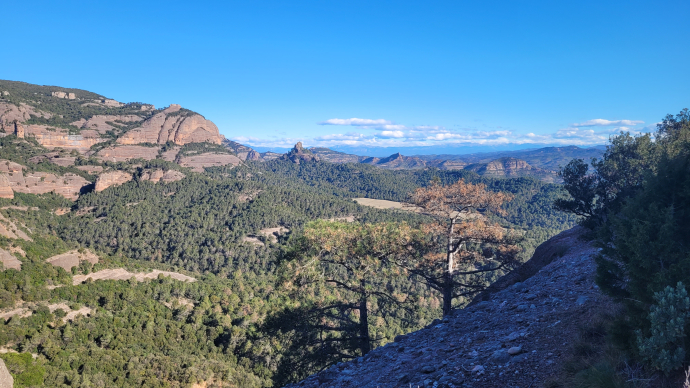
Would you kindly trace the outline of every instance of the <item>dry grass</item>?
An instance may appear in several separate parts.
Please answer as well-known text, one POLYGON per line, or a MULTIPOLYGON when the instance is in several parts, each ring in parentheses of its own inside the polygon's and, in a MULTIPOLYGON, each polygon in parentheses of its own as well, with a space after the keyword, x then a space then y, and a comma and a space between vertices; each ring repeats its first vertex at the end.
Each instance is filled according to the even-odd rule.
POLYGON ((408 210, 403 208, 403 203, 399 202, 384 200, 365 198, 354 198, 354 201, 363 206, 372 207, 378 209, 393 209, 408 210))
POLYGON ((148 279, 155 279, 160 275, 181 281, 186 281, 193 282, 197 279, 179 273, 166 271, 154 270, 148 273, 132 273, 122 268, 116 269, 107 269, 99 271, 86 275, 77 275, 73 276, 73 285, 78 285, 90 278, 94 281, 99 280, 128 280, 133 277, 138 281, 142 282, 148 279))

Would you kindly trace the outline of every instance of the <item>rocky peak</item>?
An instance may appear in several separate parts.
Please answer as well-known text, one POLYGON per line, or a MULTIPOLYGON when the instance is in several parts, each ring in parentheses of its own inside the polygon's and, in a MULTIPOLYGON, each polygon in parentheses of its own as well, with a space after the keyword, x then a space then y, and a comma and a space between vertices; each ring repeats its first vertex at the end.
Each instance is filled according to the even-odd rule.
POLYGON ((283 155, 282 159, 291 161, 298 164, 303 161, 316 161, 320 160, 320 158, 307 149, 304 148, 301 142, 298 142, 287 154, 283 155))
POLYGON ((261 159, 261 154, 254 150, 252 150, 248 152, 246 156, 246 160, 257 161, 261 159))
POLYGON ((147 119, 142 123, 140 127, 130 130, 117 140, 118 144, 130 145, 144 143, 164 144, 170 141, 178 145, 181 145, 198 142, 208 142, 216 144, 221 144, 223 138, 215 124, 201 115, 190 112, 183 114, 174 114, 182 109, 180 105, 172 103, 169 107, 147 119))

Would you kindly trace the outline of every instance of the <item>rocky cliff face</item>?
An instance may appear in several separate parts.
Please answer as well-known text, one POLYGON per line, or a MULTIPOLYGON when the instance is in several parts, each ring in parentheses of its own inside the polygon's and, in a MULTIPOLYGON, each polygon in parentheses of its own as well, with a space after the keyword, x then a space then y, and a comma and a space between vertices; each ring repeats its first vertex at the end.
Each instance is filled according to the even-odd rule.
POLYGON ((114 162, 121 162, 139 158, 147 160, 155 159, 158 155, 159 151, 159 147, 153 147, 133 145, 125 145, 119 146, 107 147, 99 151, 96 155, 96 157, 103 161, 114 162))
POLYGON ((525 161, 520 159, 509 157, 504 157, 485 163, 478 163, 469 165, 464 168, 467 170, 473 171, 481 175, 499 177, 508 177, 533 176, 537 177, 545 181, 550 182, 556 181, 557 177, 555 172, 541 169, 532 166, 525 161))
POLYGON ((57 128, 46 125, 25 125, 25 136, 34 138, 40 144, 48 149, 61 148, 71 150, 76 150, 83 154, 87 153, 92 146, 104 141, 96 131, 83 131, 79 134, 70 134, 68 129, 57 128))
POLYGON ((182 109, 179 105, 174 104, 166 109, 143 122, 141 127, 130 130, 116 141, 120 144, 134 144, 145 143, 164 144, 169 141, 179 145, 197 142, 210 142, 216 144, 220 144, 223 139, 214 123, 197 114, 175 114, 182 109))
POLYGON ((109 187, 122 184, 132 180, 133 176, 127 172, 121 171, 110 171, 99 175, 96 181, 95 186, 95 192, 101 192, 109 187))
POLYGON ((25 167, 19 164, 5 160, 0 160, 0 172, 6 173, 11 188, 14 192, 18 192, 32 194, 42 194, 54 192, 63 196, 71 200, 76 200, 84 187, 91 183, 80 176, 69 173, 62 175, 44 172, 30 172, 24 171, 25 167))
POLYGON ((178 171, 172 170, 165 171, 158 169, 154 170, 148 171, 143 172, 141 176, 141 180, 145 180, 157 183, 157 182, 168 183, 181 180, 185 178, 184 174, 178 171))
POLYGON ((562 252, 565 243, 568 250, 561 257, 546 254, 549 258, 540 257, 531 272, 536 271, 534 275, 488 295, 486 300, 460 310, 420 331, 397 337, 394 342, 374 350, 367 355, 352 362, 338 364, 290 387, 363 387, 370 388, 399 387, 474 388, 539 387, 561 368, 568 350, 568 339, 576 337, 580 327, 598 312, 610 307, 611 302, 599 292, 594 283, 595 265, 593 257, 598 253, 597 249, 577 239, 579 233, 576 229, 541 244, 541 255, 551 250, 562 252))

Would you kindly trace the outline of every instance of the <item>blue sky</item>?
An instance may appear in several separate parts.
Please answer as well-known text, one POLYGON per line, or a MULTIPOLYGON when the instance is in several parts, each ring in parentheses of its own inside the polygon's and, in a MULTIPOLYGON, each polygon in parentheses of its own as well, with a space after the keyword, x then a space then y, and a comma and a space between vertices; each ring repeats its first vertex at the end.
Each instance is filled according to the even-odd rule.
POLYGON ((139 101, 162 107, 176 102, 213 120, 225 136, 256 147, 287 147, 301 139, 307 146, 439 149, 519 148, 534 145, 603 145, 610 135, 624 129, 635 132, 649 130, 667 114, 687 108, 690 24, 686 19, 690 9, 689 1, 543 1, 435 1, 329 1, 155 2, 40 2, 24 1, 3 3, 2 35, 4 58, 0 63, 0 78, 90 90, 124 102, 139 101))

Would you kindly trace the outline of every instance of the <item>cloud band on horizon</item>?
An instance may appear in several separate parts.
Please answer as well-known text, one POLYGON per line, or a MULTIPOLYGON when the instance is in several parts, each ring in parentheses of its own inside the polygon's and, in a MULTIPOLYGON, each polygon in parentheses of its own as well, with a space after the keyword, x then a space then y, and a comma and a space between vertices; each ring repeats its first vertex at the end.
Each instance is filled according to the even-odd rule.
POLYGON ((444 127, 427 125, 411 126, 396 124, 391 120, 354 118, 344 119, 335 118, 316 123, 320 125, 347 126, 358 128, 356 132, 326 134, 309 138, 298 138, 262 139, 242 136, 231 138, 236 141, 258 147, 288 148, 300 141, 309 146, 329 147, 340 146, 393 147, 456 146, 492 146, 536 144, 591 146, 605 144, 611 135, 623 131, 639 133, 650 128, 635 129, 636 125, 645 123, 639 120, 617 120, 595 119, 573 124, 549 134, 519 133, 499 127, 495 130, 464 129, 451 130, 444 127), (361 130, 374 130, 369 133, 362 133, 361 130), (610 127, 595 130, 591 127, 610 127))

